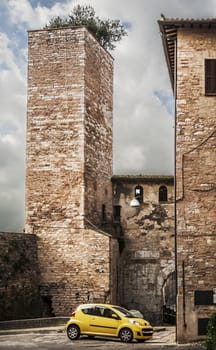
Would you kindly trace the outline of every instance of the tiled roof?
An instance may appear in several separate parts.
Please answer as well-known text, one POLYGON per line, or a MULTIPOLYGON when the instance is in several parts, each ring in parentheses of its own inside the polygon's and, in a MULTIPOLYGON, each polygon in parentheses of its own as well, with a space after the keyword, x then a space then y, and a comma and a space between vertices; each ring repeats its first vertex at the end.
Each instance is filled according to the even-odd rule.
POLYGON ((173 88, 174 90, 174 84, 175 64, 175 43, 176 41, 178 28, 209 28, 216 27, 216 18, 199 19, 195 19, 167 18, 162 14, 161 17, 158 21, 162 38, 162 41, 168 68, 171 82, 173 88))

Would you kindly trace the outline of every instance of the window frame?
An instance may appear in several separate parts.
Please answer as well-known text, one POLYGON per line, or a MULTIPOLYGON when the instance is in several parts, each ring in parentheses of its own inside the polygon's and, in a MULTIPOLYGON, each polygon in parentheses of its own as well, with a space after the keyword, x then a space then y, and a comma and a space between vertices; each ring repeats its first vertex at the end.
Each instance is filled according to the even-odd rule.
POLYGON ((158 199, 159 203, 167 203, 168 201, 168 190, 167 186, 163 185, 160 185, 158 191, 158 199))
POLYGON ((204 73, 205 91, 205 96, 216 96, 216 58, 205 58, 204 65, 204 73), (213 88, 211 87, 212 85, 213 87, 213 88))

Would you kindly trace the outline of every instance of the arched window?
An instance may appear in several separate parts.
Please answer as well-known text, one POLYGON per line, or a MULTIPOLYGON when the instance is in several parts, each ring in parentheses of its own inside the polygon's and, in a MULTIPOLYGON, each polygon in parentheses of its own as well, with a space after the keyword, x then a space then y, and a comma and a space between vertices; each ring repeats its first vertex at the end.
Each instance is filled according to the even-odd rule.
POLYGON ((159 192, 159 202, 167 202, 168 194, 167 187, 163 185, 161 187, 160 185, 159 192))
POLYGON ((143 203, 143 187, 138 185, 138 186, 135 187, 135 198, 140 202, 138 203, 143 203))

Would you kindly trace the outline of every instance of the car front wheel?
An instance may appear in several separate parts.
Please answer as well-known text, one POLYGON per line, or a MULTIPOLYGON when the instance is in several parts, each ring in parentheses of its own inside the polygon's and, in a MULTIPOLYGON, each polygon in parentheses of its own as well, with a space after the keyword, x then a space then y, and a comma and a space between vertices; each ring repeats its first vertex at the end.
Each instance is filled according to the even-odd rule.
POLYGON ((124 328, 120 330, 119 336, 122 342, 126 342, 127 343, 131 342, 133 338, 133 334, 131 330, 128 328, 124 328))
POLYGON ((78 326, 73 324, 74 325, 69 325, 67 329, 67 335, 70 340, 75 340, 79 338, 80 334, 80 330, 78 326))

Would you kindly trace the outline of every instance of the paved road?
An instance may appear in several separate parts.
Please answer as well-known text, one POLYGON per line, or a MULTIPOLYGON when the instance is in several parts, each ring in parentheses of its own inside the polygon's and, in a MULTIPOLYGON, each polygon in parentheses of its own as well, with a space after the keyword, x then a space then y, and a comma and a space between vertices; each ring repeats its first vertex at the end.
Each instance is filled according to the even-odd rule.
POLYGON ((134 342, 130 344, 126 344, 121 342, 117 339, 89 339, 85 337, 81 338, 76 341, 70 341, 67 337, 65 332, 61 332, 59 333, 55 331, 43 334, 35 332, 25 333, 21 334, 7 335, 0 335, 0 350, 69 350, 88 350, 86 349, 95 350, 99 349, 102 350, 142 350, 158 350, 162 349, 167 350, 201 350, 205 349, 198 345, 180 346, 175 345, 172 343, 163 343, 163 340, 155 338, 154 340, 143 343, 138 343, 134 342))

